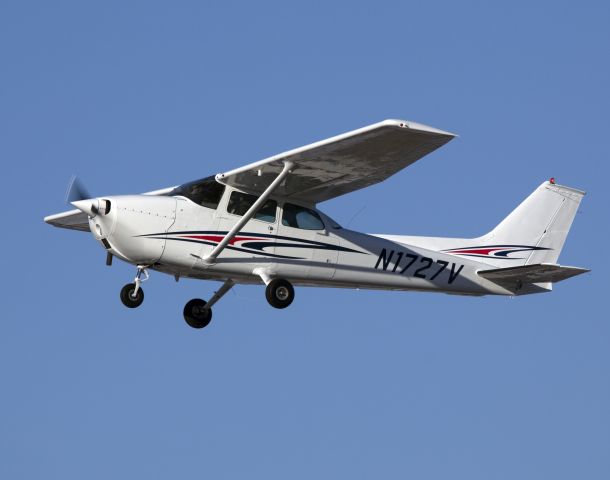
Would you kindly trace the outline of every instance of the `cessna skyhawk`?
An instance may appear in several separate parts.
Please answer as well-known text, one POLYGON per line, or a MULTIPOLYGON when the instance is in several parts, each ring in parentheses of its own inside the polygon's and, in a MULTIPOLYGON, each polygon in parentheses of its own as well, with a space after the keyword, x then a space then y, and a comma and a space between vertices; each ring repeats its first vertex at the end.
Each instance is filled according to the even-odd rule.
POLYGON ((141 284, 153 269, 173 276, 222 281, 222 285, 208 301, 193 299, 184 306, 184 318, 191 327, 202 328, 210 323, 213 305, 236 284, 264 284, 268 303, 275 308, 287 308, 294 300, 294 286, 312 286, 369 289, 434 291, 462 295, 519 295, 551 291, 553 283, 589 271, 583 268, 562 266, 556 263, 584 192, 546 180, 491 232, 473 239, 367 234, 346 229, 317 208, 319 203, 383 181, 453 139, 454 134, 405 120, 387 120, 290 151, 245 166, 178 186, 138 195, 90 197, 73 181, 67 196, 76 209, 44 218, 53 226, 91 232, 107 253, 107 265, 116 257, 137 267, 136 279, 123 287, 119 296, 126 307, 140 307, 145 296, 141 284))

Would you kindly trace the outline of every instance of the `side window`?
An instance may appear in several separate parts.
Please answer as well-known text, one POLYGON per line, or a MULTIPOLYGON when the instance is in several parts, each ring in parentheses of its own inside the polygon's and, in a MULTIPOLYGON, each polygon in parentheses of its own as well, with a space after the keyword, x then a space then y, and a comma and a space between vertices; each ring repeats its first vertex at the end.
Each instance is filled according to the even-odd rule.
POLYGON ((207 177, 207 178, 181 185, 172 191, 169 195, 179 195, 188 198, 195 203, 204 207, 212 209, 216 209, 225 190, 225 186, 219 183, 212 177, 207 177))
MULTIPOLYGON (((258 198, 254 195, 234 191, 232 192, 227 205, 227 212, 236 215, 243 216, 258 198)), ((277 203, 275 200, 267 200, 265 203, 254 216, 255 219, 271 223, 275 222, 276 217, 277 203)))
POLYGON ((310 230, 324 230, 324 225, 321 219, 317 213, 310 209, 292 204, 286 203, 283 208, 282 225, 289 226, 295 228, 310 230))

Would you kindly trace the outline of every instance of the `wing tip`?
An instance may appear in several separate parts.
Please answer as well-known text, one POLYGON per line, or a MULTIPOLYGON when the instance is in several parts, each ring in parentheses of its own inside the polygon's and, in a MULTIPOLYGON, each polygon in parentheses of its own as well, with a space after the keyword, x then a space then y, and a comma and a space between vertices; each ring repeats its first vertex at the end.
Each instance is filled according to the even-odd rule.
POLYGON ((453 133, 423 124, 416 122, 406 120, 396 119, 387 119, 380 123, 387 125, 394 126, 401 128, 406 128, 410 129, 429 133, 433 133, 439 135, 451 137, 454 138, 459 136, 453 133))
POLYGON ((52 221, 76 214, 80 214, 82 212, 78 209, 74 209, 72 210, 58 213, 45 216, 43 220, 44 220, 45 223, 51 223, 52 221))
POLYGON ((44 222, 55 227, 83 231, 89 231, 88 219, 86 220, 87 216, 78 210, 70 210, 72 211, 63 212, 46 216, 43 219, 44 222), (84 216, 83 221, 77 221, 80 220, 73 217, 84 216), (70 220, 71 217, 72 223, 70 220))

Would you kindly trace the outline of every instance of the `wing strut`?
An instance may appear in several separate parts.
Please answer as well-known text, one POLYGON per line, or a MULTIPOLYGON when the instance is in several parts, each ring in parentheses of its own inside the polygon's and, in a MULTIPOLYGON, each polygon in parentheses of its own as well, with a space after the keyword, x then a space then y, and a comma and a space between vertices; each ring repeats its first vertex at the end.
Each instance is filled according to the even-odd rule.
POLYGON ((271 184, 266 189, 242 217, 233 227, 221 241, 207 256, 202 259, 205 263, 211 264, 215 263, 216 258, 229 243, 239 232, 243 227, 257 212, 273 192, 288 175, 292 170, 294 166, 294 162, 286 161, 282 170, 271 184))

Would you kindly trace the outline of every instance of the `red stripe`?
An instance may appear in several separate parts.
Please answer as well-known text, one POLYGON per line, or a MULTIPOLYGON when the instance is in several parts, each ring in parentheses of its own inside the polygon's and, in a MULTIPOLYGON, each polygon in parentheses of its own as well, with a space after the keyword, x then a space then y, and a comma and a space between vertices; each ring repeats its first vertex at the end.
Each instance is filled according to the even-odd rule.
MULTIPOLYGON (((217 243, 219 243, 226 237, 218 235, 183 235, 182 238, 187 238, 194 239, 211 241, 217 243)), ((242 237, 236 236, 229 241, 229 245, 233 245, 237 242, 245 241, 250 240, 260 240, 260 238, 252 237, 242 237)))
POLYGON ((488 255, 493 252, 505 250, 507 249, 504 247, 502 248, 491 248, 469 249, 461 249, 448 251, 448 253, 457 254, 471 254, 488 255))

